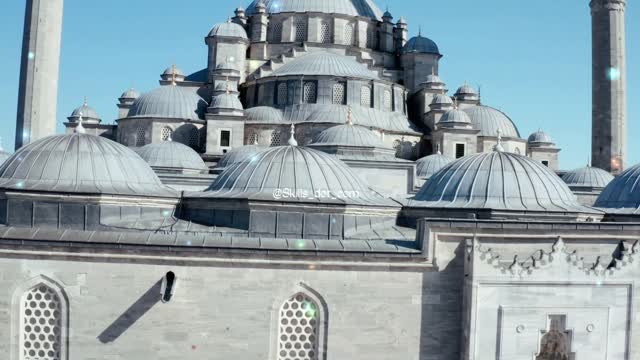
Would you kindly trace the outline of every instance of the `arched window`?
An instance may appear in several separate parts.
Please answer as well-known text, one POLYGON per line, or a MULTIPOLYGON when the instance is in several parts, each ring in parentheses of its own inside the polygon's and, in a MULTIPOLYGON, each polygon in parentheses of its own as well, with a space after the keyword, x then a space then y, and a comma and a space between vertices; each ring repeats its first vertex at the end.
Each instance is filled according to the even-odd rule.
POLYGON ((194 127, 190 129, 188 136, 188 142, 189 146, 195 149, 198 149, 200 145, 200 134, 199 130, 195 127, 194 127))
POLYGON ((332 36, 331 25, 327 22, 322 22, 321 24, 320 37, 320 42, 323 43, 331 43, 332 41, 332 36))
POLYGON ((371 92, 372 92, 371 87, 366 85, 361 87, 361 92, 360 96, 361 104, 364 107, 371 107, 371 102, 372 96, 371 92))
POLYGON ((369 27, 369 28, 367 31, 367 35, 366 44, 367 48, 375 48, 377 42, 376 35, 376 31, 373 27, 369 27))
POLYGON ((270 42, 274 43, 278 43, 282 42, 282 34, 283 24, 280 22, 273 22, 269 24, 269 32, 268 30, 269 35, 268 38, 270 42))
POLYGON ((65 339, 67 335, 66 323, 67 315, 67 308, 66 299, 57 291, 43 282, 27 289, 20 299, 20 337, 19 341, 20 351, 20 360, 61 360, 66 358, 65 339))
POLYGON ((278 131, 276 130, 271 133, 270 144, 270 146, 280 146, 282 145, 281 138, 281 133, 278 131))
POLYGON ((335 104, 346 104, 346 83, 344 82, 338 82, 333 85, 332 99, 332 103, 335 104))
POLYGON ((319 359, 319 337, 322 336, 320 325, 323 323, 321 310, 318 304, 310 297, 303 293, 299 293, 286 300, 279 311, 278 336, 278 347, 277 360, 284 360, 295 359, 314 360, 319 359))
POLYGON ((250 145, 258 144, 258 134, 254 133, 253 133, 248 137, 248 141, 247 144, 250 145))
POLYGON ((293 25, 295 37, 294 41, 297 42, 303 42, 307 40, 307 24, 306 19, 299 19, 294 22, 294 27, 293 25))
POLYGON ((285 105, 287 104, 288 92, 288 88, 287 83, 283 82, 279 83, 278 83, 277 87, 276 102, 277 105, 285 105))
POLYGON ((346 45, 350 45, 352 46, 356 45, 356 40, 355 27, 353 23, 349 23, 345 25, 344 30, 344 42, 346 45))
POLYGON ((387 89, 387 90, 384 91, 384 97, 383 102, 384 110, 387 111, 392 111, 392 96, 391 91, 387 89))
POLYGON ((316 103, 317 93, 317 86, 315 82, 305 82, 303 88, 303 103, 316 103))
POLYGON ((161 140, 164 141, 169 141, 172 139, 173 131, 170 127, 163 127, 161 131, 161 140))
POLYGON ((141 127, 136 130, 135 141, 135 146, 137 147, 141 147, 145 145, 146 143, 146 132, 144 128, 141 127))

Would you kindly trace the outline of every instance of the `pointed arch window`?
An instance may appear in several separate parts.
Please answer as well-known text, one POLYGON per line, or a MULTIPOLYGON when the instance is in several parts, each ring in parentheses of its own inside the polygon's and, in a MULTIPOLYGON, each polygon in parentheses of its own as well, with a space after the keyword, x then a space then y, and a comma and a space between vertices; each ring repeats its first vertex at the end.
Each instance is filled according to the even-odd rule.
POLYGON ((309 81, 304 83, 303 90, 303 103, 316 103, 317 95, 317 87, 316 82, 309 81))
POLYGON ((303 293, 299 293, 286 300, 280 309, 279 315, 278 332, 278 345, 277 360, 297 359, 306 360, 315 360, 319 359, 320 341, 322 334, 324 323, 322 317, 323 315, 318 303, 311 297, 303 293))
POLYGON ((164 141, 170 141, 172 138, 173 133, 173 129, 167 126, 168 127, 163 127, 161 131, 161 140, 164 141))
POLYGON ((136 130, 135 141, 135 146, 137 147, 141 147, 145 145, 146 143, 146 132, 144 128, 141 127, 136 130))

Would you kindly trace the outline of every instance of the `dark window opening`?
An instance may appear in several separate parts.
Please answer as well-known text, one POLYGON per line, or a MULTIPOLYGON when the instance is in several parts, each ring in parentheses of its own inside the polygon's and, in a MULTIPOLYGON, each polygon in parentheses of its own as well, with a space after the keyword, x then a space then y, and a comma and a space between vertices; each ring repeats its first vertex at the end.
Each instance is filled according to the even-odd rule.
POLYGON ((230 138, 231 132, 227 130, 222 130, 220 134, 220 146, 225 147, 229 147, 230 145, 230 138))
POLYGON ((465 156, 465 144, 456 144, 456 152, 455 150, 456 155, 456 159, 461 158, 465 156))
POLYGON ((542 160, 542 164, 547 167, 549 166, 549 161, 545 161, 547 160, 543 161, 542 160))

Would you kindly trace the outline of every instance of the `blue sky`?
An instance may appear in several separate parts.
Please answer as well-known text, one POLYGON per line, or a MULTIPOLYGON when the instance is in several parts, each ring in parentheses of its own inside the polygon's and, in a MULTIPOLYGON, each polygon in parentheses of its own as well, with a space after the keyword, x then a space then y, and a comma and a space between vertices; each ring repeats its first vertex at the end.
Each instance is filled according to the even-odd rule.
MULTIPOLYGON (((452 91, 466 81, 474 85, 482 85, 483 102, 507 112, 515 121, 524 137, 540 128, 550 133, 562 149, 561 168, 568 169, 585 165, 589 156, 591 119, 591 42, 588 0, 544 0, 530 1, 496 0, 479 1, 475 0, 440 1, 422 0, 377 2, 382 9, 387 6, 396 19, 403 15, 408 21, 411 35, 416 35, 420 26, 424 34, 437 42, 443 55, 440 74, 452 91)), ((59 127, 72 110, 81 104, 85 96, 106 122, 112 122, 117 115, 116 100, 123 91, 132 86, 141 91, 147 91, 157 86, 160 73, 174 62, 186 72, 196 71, 206 66, 206 47, 204 37, 212 26, 232 15, 234 8, 250 1, 228 0, 133 0, 88 1, 66 0, 65 5, 58 114, 59 127)), ((0 133, 5 149, 13 149, 24 10, 24 0, 3 1, 0 13, 0 37, 2 45, 0 67, 7 71, 0 85, 0 115, 4 123, 0 133)), ((627 7, 628 93, 628 133, 629 139, 628 164, 640 162, 640 142, 632 141, 640 132, 640 102, 632 100, 640 98, 640 48, 640 5, 632 0, 627 7)))

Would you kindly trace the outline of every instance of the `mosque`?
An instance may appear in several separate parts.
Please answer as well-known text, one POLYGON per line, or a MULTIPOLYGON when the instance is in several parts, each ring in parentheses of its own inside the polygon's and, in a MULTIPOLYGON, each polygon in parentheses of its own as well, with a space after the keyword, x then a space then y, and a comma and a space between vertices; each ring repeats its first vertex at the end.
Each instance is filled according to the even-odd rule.
POLYGON ((493 360, 497 359, 574 360, 634 359, 640 357, 640 299, 634 287, 640 276, 640 165, 625 168, 624 0, 594 0, 590 3, 594 30, 594 70, 593 165, 570 171, 560 170, 560 147, 542 129, 525 138, 509 115, 483 102, 479 90, 465 83, 452 92, 438 74, 443 55, 436 43, 421 33, 410 38, 407 21, 382 10, 371 0, 255 0, 209 31, 203 39, 209 51, 204 68, 186 72, 173 65, 161 73, 158 88, 142 93, 130 88, 117 98, 118 118, 108 125, 86 100, 67 117, 65 134, 46 133, 54 119, 58 63, 50 60, 59 52, 62 0, 42 4, 28 0, 15 154, 0 151, 0 349, 10 360, 141 359, 222 359, 319 360, 336 359, 493 360), (603 77, 613 66, 622 76, 617 79, 603 77), (619 101, 599 101, 614 94, 619 101))

